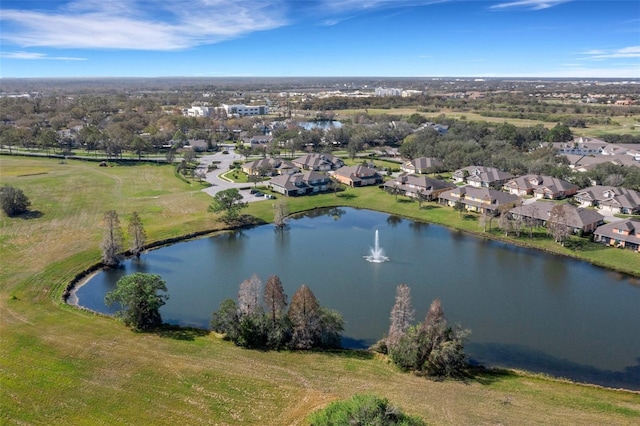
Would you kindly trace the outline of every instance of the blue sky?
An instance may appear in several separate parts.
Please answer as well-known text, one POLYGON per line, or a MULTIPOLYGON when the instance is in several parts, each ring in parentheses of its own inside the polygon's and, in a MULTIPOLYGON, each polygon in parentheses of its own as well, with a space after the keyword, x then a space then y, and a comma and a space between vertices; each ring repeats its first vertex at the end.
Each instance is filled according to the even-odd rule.
POLYGON ((48 77, 277 76, 481 77, 519 77, 640 78, 640 1, 516 0, 492 1, 421 0, 188 0, 3 0, 0 4, 0 77, 48 77))

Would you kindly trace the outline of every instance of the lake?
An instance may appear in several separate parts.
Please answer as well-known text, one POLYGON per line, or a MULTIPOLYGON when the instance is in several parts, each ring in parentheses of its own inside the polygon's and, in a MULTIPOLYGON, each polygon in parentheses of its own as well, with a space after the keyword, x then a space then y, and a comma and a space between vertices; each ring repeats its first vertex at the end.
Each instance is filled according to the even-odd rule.
POLYGON ((341 313, 346 322, 343 340, 344 347, 365 348, 384 336, 389 326, 389 314, 394 303, 396 286, 402 283, 410 285, 416 322, 422 321, 433 299, 440 298, 449 323, 458 323, 472 330, 465 350, 473 361, 483 365, 525 369, 607 386, 640 389, 640 280, 575 260, 473 236, 441 226, 423 223, 378 212, 348 208, 315 210, 292 218, 288 231, 277 232, 269 225, 179 243, 148 252, 139 260, 128 260, 118 269, 101 271, 75 292, 80 305, 101 312, 110 312, 102 300, 121 276, 135 272, 158 273, 167 283, 170 299, 161 309, 162 318, 167 323, 207 328, 213 311, 227 298, 236 298, 240 283, 255 273, 264 281, 272 274, 280 276, 289 299, 301 284, 309 285, 321 304, 341 313), (379 236, 379 244, 390 261, 370 264, 365 258, 373 247, 376 229, 379 236))

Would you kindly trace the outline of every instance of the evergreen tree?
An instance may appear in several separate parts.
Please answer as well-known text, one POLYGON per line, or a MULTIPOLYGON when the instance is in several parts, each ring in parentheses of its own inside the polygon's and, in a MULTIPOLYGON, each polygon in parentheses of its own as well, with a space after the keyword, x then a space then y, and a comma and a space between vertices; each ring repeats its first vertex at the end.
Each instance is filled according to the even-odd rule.
POLYGON ((164 305, 169 295, 157 295, 158 291, 167 291, 166 284, 159 275, 142 273, 135 273, 120 278, 116 284, 116 289, 106 294, 105 299, 105 305, 110 306, 114 303, 119 303, 122 309, 117 314, 124 322, 127 326, 131 326, 137 330, 147 330, 159 326, 162 322, 159 308, 164 305))

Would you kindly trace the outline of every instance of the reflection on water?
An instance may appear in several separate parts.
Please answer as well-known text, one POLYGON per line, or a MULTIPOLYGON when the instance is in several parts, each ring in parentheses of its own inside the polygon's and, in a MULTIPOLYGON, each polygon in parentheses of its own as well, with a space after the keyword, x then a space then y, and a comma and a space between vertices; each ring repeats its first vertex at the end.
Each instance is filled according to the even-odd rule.
POLYGON ((417 320, 423 319, 432 300, 440 297, 449 321, 472 329, 467 353, 481 364, 523 368, 611 386, 622 382, 621 375, 637 380, 640 339, 630 337, 640 335, 638 313, 640 290, 636 280, 585 263, 499 242, 477 238, 439 226, 422 224, 381 213, 347 208, 306 212, 290 221, 288 230, 276 233, 271 225, 172 245, 145 254, 140 261, 130 259, 120 268, 99 273, 77 292, 81 305, 103 312, 113 312, 104 306, 103 298, 121 276, 138 271, 159 273, 167 283, 170 298, 161 309, 162 318, 169 323, 208 328, 211 314, 224 299, 236 297, 240 283, 254 273, 264 279, 273 274, 279 275, 289 298, 303 282, 309 286, 322 304, 341 313, 346 321, 344 344, 349 347, 366 347, 384 336, 389 326, 389 316, 398 283, 410 285, 417 320), (369 253, 375 229, 379 230, 380 244, 391 261, 379 264, 369 263, 362 257, 369 253))

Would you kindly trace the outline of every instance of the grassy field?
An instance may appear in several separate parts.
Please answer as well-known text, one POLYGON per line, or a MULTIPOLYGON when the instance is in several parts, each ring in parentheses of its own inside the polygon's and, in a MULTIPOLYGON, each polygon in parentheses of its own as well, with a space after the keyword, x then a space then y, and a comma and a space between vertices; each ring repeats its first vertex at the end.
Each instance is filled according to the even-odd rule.
MULTIPOLYGON (((640 394, 575 384, 538 375, 508 371, 478 372, 465 382, 435 382, 400 372, 382 357, 364 352, 345 351, 314 353, 244 351, 205 331, 167 328, 154 333, 136 334, 112 319, 63 304, 60 297, 66 284, 82 271, 98 262, 102 212, 115 208, 125 229, 131 211, 139 212, 151 241, 223 228, 207 210, 210 199, 195 182, 190 184, 175 178, 172 167, 155 165, 99 167, 94 163, 70 161, 63 165, 54 160, 1 156, 0 165, 1 181, 23 189, 32 202, 33 214, 28 218, 0 218, 0 319, 0 424, 164 424, 275 425, 304 424, 305 415, 333 400, 347 398, 356 393, 370 392, 390 399, 408 413, 419 415, 431 424, 637 424, 640 420, 640 394)), ((418 209, 418 205, 382 193, 376 187, 290 200, 291 211, 321 206, 345 205, 376 208, 479 232, 476 220, 439 207, 418 209)), ((247 212, 266 221, 273 217, 271 201, 252 203, 247 212)), ((602 249, 596 257, 630 255, 626 261, 637 262, 637 255, 626 251, 602 249)))
MULTIPOLYGON (((610 118, 614 124, 604 125, 595 125, 591 124, 584 128, 571 128, 574 135, 577 136, 600 137, 606 134, 629 134, 635 136, 640 136, 640 115, 617 116, 610 118)), ((437 112, 419 113, 430 119, 434 119, 442 114, 454 119, 472 121, 484 121, 490 123, 502 123, 507 122, 519 127, 528 127, 540 124, 547 128, 551 128, 555 126, 556 122, 547 122, 538 120, 526 119, 483 116, 479 113, 469 111, 461 112, 444 108, 437 112)), ((339 119, 349 118, 357 113, 367 113, 373 115, 387 114, 407 117, 417 112, 417 108, 406 108, 380 109, 360 109, 338 110, 334 111, 339 119)))

